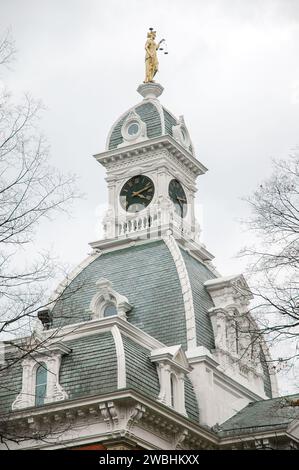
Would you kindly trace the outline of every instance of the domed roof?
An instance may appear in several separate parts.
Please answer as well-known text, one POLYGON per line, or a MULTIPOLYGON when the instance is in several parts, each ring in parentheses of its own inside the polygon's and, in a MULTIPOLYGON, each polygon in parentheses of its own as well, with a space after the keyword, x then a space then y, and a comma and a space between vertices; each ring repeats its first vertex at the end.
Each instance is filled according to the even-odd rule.
MULTIPOLYGON (((126 297, 132 308, 127 314, 127 322, 135 326, 168 347, 175 345, 181 345, 184 350, 188 349, 188 325, 186 306, 186 291, 188 296, 187 303, 192 304, 195 326, 196 346, 203 346, 212 352, 215 347, 215 340, 209 312, 215 306, 205 286, 206 281, 216 278, 215 274, 205 265, 177 244, 177 253, 172 253, 166 241, 161 239, 101 253, 95 257, 91 256, 89 262, 73 279, 66 288, 52 310, 52 327, 57 328, 92 320, 92 313, 90 309, 90 304, 97 291, 97 281, 102 278, 109 280, 112 286, 113 290, 126 297), (185 272, 182 277, 182 265, 183 263, 185 272)), ((265 391, 268 397, 272 395, 269 372, 266 363, 262 361, 265 391)))
MULTIPOLYGON (((154 95, 148 92, 154 85, 161 86, 157 84, 150 85, 142 85, 137 89, 145 97, 142 102, 137 104, 129 109, 118 118, 113 125, 109 133, 106 145, 106 150, 112 150, 125 145, 125 137, 124 128, 127 121, 136 119, 141 121, 144 126, 144 140, 159 137, 165 135, 171 136, 187 149, 190 153, 194 154, 193 147, 189 134, 185 124, 183 116, 176 118, 170 111, 166 109, 154 95)), ((128 141, 128 145, 132 142, 128 141)))
MULTIPOLYGON (((89 309, 90 302, 97 291, 96 281, 101 278, 105 278, 110 281, 114 290, 125 296, 133 307, 126 317, 128 321, 164 344, 168 346, 180 344, 186 351, 187 347, 187 328, 185 306, 181 282, 175 261, 164 241, 160 240, 140 245, 133 246, 102 254, 84 268, 66 288, 61 300, 58 301, 53 310, 53 328, 90 320, 92 315, 89 309)), ((182 249, 181 253, 186 266, 192 293, 196 330, 197 344, 204 346, 210 350, 214 348, 214 336, 208 310, 213 307, 212 301, 204 286, 204 282, 215 277, 210 270, 182 249)))

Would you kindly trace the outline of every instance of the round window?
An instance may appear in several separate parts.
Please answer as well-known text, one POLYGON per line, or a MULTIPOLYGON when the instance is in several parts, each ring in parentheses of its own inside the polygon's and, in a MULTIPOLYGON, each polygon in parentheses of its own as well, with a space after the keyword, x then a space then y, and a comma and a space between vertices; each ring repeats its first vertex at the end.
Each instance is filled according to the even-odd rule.
POLYGON ((135 135, 139 132, 139 123, 135 121, 130 123, 127 129, 127 131, 130 136, 134 136, 135 135))

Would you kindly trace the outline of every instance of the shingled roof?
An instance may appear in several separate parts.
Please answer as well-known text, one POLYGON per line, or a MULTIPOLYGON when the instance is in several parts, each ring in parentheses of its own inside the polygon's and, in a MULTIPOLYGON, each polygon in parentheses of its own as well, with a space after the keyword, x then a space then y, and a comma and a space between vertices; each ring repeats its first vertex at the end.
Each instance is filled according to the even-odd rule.
POLYGON ((285 428, 294 420, 299 418, 299 406, 292 406, 299 398, 299 394, 289 395, 290 396, 279 397, 272 399, 259 401, 251 403, 218 427, 218 432, 221 437, 227 437, 233 435, 248 433, 254 433, 258 430, 261 431, 269 429, 274 430, 280 428, 285 428))
MULTIPOLYGON (((97 290, 96 281, 100 278, 106 278, 111 282, 114 290, 127 297, 129 301, 133 306, 127 317, 128 321, 168 346, 179 344, 185 349, 187 345, 185 312, 181 285, 175 263, 166 244, 162 240, 115 251, 104 253, 84 268, 67 288, 63 297, 53 309, 54 327, 91 320, 91 312, 88 311, 90 302, 97 290)), ((214 348, 214 337, 208 311, 213 305, 212 301, 203 284, 206 280, 214 277, 213 273, 206 267, 187 253, 182 251, 189 276, 193 293, 198 343, 210 349, 214 348)))
MULTIPOLYGON (((169 111, 162 106, 158 100, 153 100, 140 103, 131 108, 120 117, 113 125, 110 132, 106 146, 108 150, 116 149, 119 145, 123 143, 123 139, 121 131, 122 126, 129 115, 133 110, 140 118, 146 125, 148 139, 159 137, 163 135, 168 135, 173 136, 172 128, 179 124, 179 120, 169 111)), ((189 152, 193 153, 192 145, 190 144, 189 152)))

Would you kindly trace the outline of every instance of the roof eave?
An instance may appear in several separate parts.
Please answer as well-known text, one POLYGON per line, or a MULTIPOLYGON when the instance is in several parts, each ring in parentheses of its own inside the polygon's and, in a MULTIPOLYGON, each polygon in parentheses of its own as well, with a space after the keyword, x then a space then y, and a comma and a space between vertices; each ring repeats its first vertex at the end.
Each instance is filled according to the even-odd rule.
POLYGON ((201 163, 188 151, 177 142, 174 138, 166 134, 165 135, 150 139, 124 147, 113 149, 93 155, 95 159, 105 167, 106 167, 111 163, 117 161, 124 160, 134 155, 144 154, 145 151, 147 151, 165 148, 177 159, 192 171, 198 176, 205 173, 209 170, 201 163))

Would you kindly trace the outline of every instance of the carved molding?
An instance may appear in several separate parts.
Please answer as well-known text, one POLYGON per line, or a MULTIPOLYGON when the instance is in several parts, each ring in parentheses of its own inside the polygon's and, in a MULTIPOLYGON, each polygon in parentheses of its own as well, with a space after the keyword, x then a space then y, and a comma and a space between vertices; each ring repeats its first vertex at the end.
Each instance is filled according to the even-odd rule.
POLYGON ((134 406, 131 411, 129 417, 127 424, 127 429, 130 430, 134 427, 133 426, 137 424, 143 417, 146 412, 146 408, 142 405, 140 404, 138 404, 134 406))
POLYGON ((99 407, 100 412, 103 419, 106 424, 107 428, 107 430, 111 431, 112 430, 118 425, 119 419, 118 415, 118 411, 113 401, 108 401, 110 402, 105 402, 100 404, 99 407))
POLYGON ((12 410, 18 410, 34 406, 35 402, 36 372, 41 363, 45 364, 47 371, 47 386, 46 390, 45 403, 50 403, 68 399, 68 394, 59 383, 59 374, 62 352, 53 350, 46 353, 36 353, 33 358, 30 356, 22 361, 23 372, 22 377, 22 387, 21 391, 12 404, 12 410))
POLYGON ((115 305, 117 311, 117 315, 125 320, 126 320, 126 314, 132 309, 132 305, 129 302, 127 298, 119 293, 112 289, 112 285, 110 281, 104 278, 100 278, 96 283, 98 291, 93 297, 90 304, 89 308, 92 313, 92 319, 104 318, 104 310, 107 305, 111 304, 115 305))
POLYGON ((175 434, 174 440, 174 444, 173 446, 175 450, 184 448, 183 445, 184 443, 187 439, 189 435, 189 434, 188 430, 184 429, 182 429, 175 434))
POLYGON ((182 290, 184 304, 185 310, 186 328, 187 340, 187 349, 194 349, 196 346, 196 330, 195 315, 192 291, 190 283, 189 277, 185 263, 179 247, 174 238, 169 232, 163 239, 171 254, 175 263, 179 278, 182 290))
POLYGON ((126 386, 126 365, 125 354, 122 337, 119 328, 115 325, 114 325, 111 330, 114 339, 116 351, 117 361, 117 387, 118 389, 125 388, 126 386))

